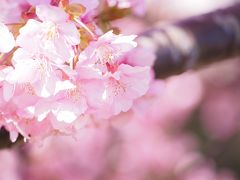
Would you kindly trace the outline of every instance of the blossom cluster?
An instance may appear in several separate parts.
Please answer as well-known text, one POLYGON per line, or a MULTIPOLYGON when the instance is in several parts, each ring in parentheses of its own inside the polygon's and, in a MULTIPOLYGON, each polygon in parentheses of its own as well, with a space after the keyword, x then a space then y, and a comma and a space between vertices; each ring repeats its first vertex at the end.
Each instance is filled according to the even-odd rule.
MULTIPOLYGON (((3 127, 9 131, 11 140, 15 141, 20 133, 26 140, 40 139, 57 134, 72 135, 92 121, 108 119, 121 113, 126 112, 132 107, 133 103, 147 92, 151 78, 151 73, 150 62, 139 62, 145 51, 138 47, 135 40, 136 36, 131 34, 127 36, 115 33, 112 29, 104 30, 98 24, 97 17, 102 12, 98 8, 100 2, 96 0, 62 0, 58 1, 42 0, 41 1, 31 0, 27 1, 21 1, 16 5, 21 13, 17 17, 5 18, 0 25, 0 50, 1 54, 0 67, 0 127, 3 127)), ((121 9, 117 0, 114 4, 109 1, 109 8, 113 7, 121 9)), ((130 0, 127 8, 131 8, 130 0)))
MULTIPOLYGON (((80 131, 77 136, 77 141, 70 137, 62 136, 48 138, 39 149, 39 144, 24 144, 24 154, 14 150, 0 151, 1 169, 5 169, 0 175, 0 179, 29 179, 40 180, 45 179, 74 180, 78 179, 91 180, 100 179, 113 180, 141 180, 152 179, 163 180, 167 179, 174 180, 235 180, 239 179, 230 168, 222 167, 218 167, 216 162, 212 157, 208 157, 200 151, 201 143, 197 134, 185 130, 194 109, 198 107, 203 98, 205 92, 204 85, 199 76, 195 73, 187 73, 164 80, 155 80, 151 83, 148 92, 142 97, 136 101, 133 108, 129 111, 118 115, 111 118, 111 126, 105 121, 97 127, 86 128, 80 131)), ((212 148, 212 144, 207 146, 212 148)))

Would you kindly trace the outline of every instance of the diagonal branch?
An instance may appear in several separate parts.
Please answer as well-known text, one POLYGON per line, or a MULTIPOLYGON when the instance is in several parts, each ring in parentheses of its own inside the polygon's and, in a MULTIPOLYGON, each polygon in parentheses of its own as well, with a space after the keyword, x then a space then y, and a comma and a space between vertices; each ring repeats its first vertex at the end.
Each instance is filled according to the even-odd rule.
POLYGON ((238 3, 233 6, 210 13, 194 17, 170 24, 158 26, 151 29, 141 35, 138 40, 142 46, 147 46, 150 48, 154 48, 157 56, 157 59, 154 66, 157 78, 163 78, 175 74, 181 73, 189 69, 196 68, 202 65, 206 65, 218 61, 236 56, 240 54, 240 3, 238 3))

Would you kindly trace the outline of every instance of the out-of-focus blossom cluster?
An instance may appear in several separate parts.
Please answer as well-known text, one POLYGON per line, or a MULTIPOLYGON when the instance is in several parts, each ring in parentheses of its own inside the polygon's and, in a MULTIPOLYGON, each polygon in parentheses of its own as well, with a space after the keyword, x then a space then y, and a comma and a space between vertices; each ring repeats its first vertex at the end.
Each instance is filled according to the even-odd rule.
POLYGON ((1 54, 0 65, 0 125, 9 131, 11 140, 15 141, 20 133, 27 140, 41 139, 56 134, 74 135, 78 130, 86 126, 93 121, 105 120, 131 109, 133 103, 147 92, 152 75, 150 67, 154 59, 153 54, 148 53, 147 62, 142 62, 141 56, 145 53, 144 49, 136 46, 135 35, 125 36, 111 30, 111 19, 105 18, 111 15, 116 11, 117 19, 125 16, 125 10, 129 11, 138 4, 143 3, 135 1, 113 1, 99 2, 95 0, 47 0, 9 1, 4 0, 0 7, 4 13, 0 25, 0 50, 1 54))
POLYGON ((76 135, 76 139, 64 136, 60 136, 48 138, 43 144, 29 144, 21 149, 14 150, 4 159, 15 176, 19 176, 24 179, 49 180, 53 179, 66 180, 75 180, 79 179, 90 180, 100 179, 113 180, 130 180, 134 179, 141 180, 190 180, 194 179, 199 180, 236 180, 234 174, 227 169, 217 167, 213 160, 206 158, 199 150, 200 145, 197 139, 190 133, 184 130, 184 125, 188 123, 187 120, 191 113, 198 106, 203 94, 203 84, 199 77, 193 73, 187 73, 180 76, 172 77, 165 81, 159 80, 150 84, 150 88, 146 94, 134 103, 134 108, 127 112, 111 118, 109 122, 105 121, 105 123, 95 122, 91 127, 83 129, 76 135), (11 164, 14 159, 18 169, 21 165, 22 174, 16 171, 16 167, 11 164), (19 158, 15 158, 18 153, 19 158))

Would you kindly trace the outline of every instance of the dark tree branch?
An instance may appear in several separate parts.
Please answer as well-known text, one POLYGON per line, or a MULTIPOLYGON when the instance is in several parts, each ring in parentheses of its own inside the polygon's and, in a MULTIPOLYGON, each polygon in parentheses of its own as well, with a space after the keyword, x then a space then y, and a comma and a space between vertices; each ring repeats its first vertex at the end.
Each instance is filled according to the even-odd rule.
POLYGON ((11 146, 11 141, 10 141, 8 132, 3 128, 1 128, 0 131, 0 149, 3 148, 5 148, 11 146))
POLYGON ((15 143, 12 143, 9 137, 9 132, 3 128, 0 128, 0 149, 7 148, 9 148, 15 144, 19 144, 18 143, 23 141, 23 137, 21 136, 20 135, 15 143))
POLYGON ((199 16, 194 17, 170 24, 158 26, 149 30, 141 35, 137 41, 144 46, 148 46, 155 49, 157 57, 154 67, 157 78, 163 78, 175 74, 181 73, 189 69, 196 68, 202 65, 206 65, 218 61, 236 56, 240 54, 240 3, 238 3, 233 6, 225 9, 218 10, 214 12, 199 16))

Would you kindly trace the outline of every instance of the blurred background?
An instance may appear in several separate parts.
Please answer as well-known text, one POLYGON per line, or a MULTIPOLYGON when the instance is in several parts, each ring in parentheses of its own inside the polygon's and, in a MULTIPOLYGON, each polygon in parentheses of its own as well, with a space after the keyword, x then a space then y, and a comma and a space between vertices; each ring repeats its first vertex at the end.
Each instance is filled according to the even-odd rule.
MULTIPOLYGON (((131 111, 122 114, 103 123, 96 122, 89 128, 83 129, 75 139, 71 137, 51 137, 41 144, 23 144, 17 145, 10 149, 4 149, 0 151, 0 180, 236 180, 240 179, 240 61, 240 57, 219 62, 197 70, 191 70, 179 75, 174 75, 164 79, 160 79, 153 82, 149 91, 146 95, 135 103, 131 111)), ((147 14, 141 14, 136 7, 135 15, 115 21, 114 25, 120 27, 125 34, 138 34, 155 25, 172 22, 209 12, 232 5, 240 1, 236 0, 154 0, 147 0, 145 6, 147 14)))

